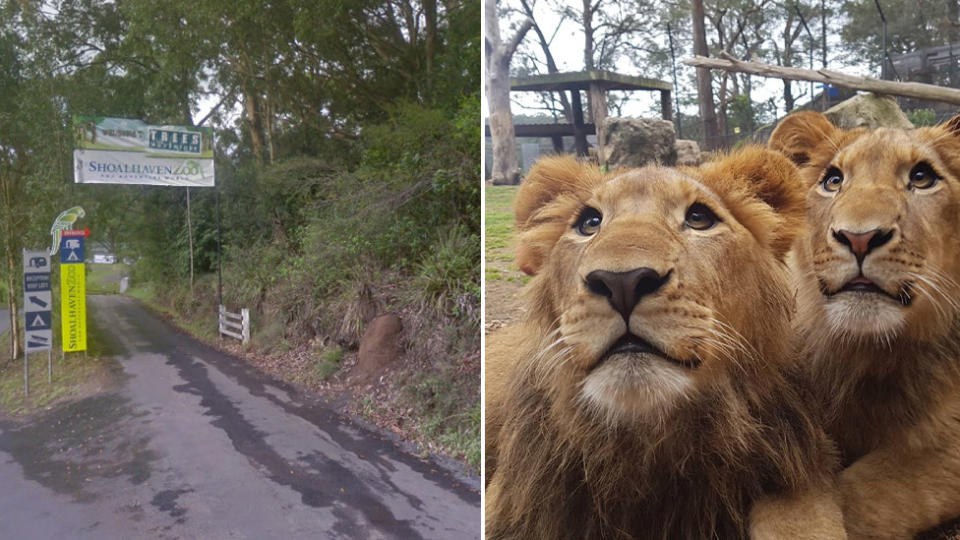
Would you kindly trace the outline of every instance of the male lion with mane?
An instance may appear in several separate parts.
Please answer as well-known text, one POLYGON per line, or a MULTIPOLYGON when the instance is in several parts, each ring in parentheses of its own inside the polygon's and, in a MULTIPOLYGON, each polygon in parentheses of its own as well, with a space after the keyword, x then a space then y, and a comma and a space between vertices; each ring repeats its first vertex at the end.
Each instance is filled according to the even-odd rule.
POLYGON ((516 198, 517 264, 534 277, 526 290, 528 313, 525 322, 488 341, 486 352, 486 530, 489 538, 792 538, 845 538, 838 504, 834 501, 835 457, 814 410, 783 372, 792 362, 790 320, 795 305, 784 257, 802 223, 805 208, 794 165, 774 152, 752 147, 700 168, 649 167, 608 175, 568 157, 544 158, 530 172, 516 198))
POLYGON ((802 165, 800 175, 808 194, 807 232, 796 242, 794 257, 800 288, 797 322, 805 347, 802 357, 828 411, 827 432, 837 441, 845 468, 840 477, 847 531, 854 538, 908 538, 960 513, 960 244, 960 116, 940 126, 915 129, 841 130, 817 112, 802 112, 786 117, 771 135, 770 146, 802 165))

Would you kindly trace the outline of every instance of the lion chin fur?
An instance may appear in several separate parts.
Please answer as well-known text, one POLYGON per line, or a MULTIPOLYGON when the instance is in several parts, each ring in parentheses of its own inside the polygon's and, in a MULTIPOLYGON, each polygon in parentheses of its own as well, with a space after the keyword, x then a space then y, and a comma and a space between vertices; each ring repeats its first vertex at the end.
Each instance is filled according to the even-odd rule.
POLYGON ((827 433, 837 442, 845 468, 840 477, 846 526, 851 538, 906 538, 960 515, 960 303, 960 238, 956 233, 960 218, 960 116, 938 126, 914 129, 841 130, 818 112, 801 112, 786 117, 771 135, 770 146, 800 164, 800 178, 809 199, 806 232, 798 238, 791 256, 798 289, 798 312, 794 322, 801 339, 802 366, 827 411, 827 433), (866 276, 872 259, 876 260, 874 276, 907 276, 914 283, 909 307, 867 295, 846 294, 846 299, 826 295, 822 289, 850 276, 855 263, 866 276), (829 228, 894 226, 898 232, 891 242, 860 262, 852 263, 844 248, 832 244, 829 228), (928 162, 943 177, 936 193, 907 188, 906 173, 919 162, 928 162), (843 171, 843 187, 853 204, 846 207, 838 196, 825 193, 821 184, 829 166, 843 171))
MULTIPOLYGON (((790 191, 795 168, 773 152, 751 148, 699 169, 684 169, 683 174, 699 180, 726 202, 737 221, 750 227, 767 263, 740 262, 760 269, 756 279, 746 278, 756 289, 737 301, 752 302, 754 310, 738 330, 749 338, 754 352, 698 368, 711 375, 694 386, 663 372, 655 374, 663 388, 644 389, 634 408, 616 412, 602 400, 610 388, 585 385, 582 370, 557 368, 550 351, 556 348, 562 309, 560 300, 570 295, 558 276, 568 269, 548 267, 557 254, 557 238, 569 228, 571 210, 613 176, 568 158, 543 159, 529 175, 517 199, 518 265, 536 275, 525 290, 526 320, 488 337, 485 362, 486 526, 487 538, 748 538, 845 538, 832 491, 837 459, 807 392, 783 373, 792 360, 789 324, 794 299, 785 283, 789 271, 782 260, 802 217, 802 199, 790 191), (784 506, 756 503, 821 491, 827 495, 805 498, 790 522, 784 506)), ((701 286, 722 288, 719 278, 701 286)))

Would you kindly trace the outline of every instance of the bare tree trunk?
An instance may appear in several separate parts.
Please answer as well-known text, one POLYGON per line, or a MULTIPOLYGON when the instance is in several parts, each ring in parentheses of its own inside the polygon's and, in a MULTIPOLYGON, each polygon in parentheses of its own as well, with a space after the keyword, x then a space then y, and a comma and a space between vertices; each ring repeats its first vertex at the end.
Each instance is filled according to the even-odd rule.
POLYGON ((17 359, 21 349, 18 300, 18 289, 16 285, 16 275, 20 269, 15 258, 12 231, 13 226, 11 213, 12 207, 10 178, 5 175, 0 175, 0 207, 4 210, 0 217, 0 230, 4 247, 4 261, 7 289, 7 296, 10 318, 11 359, 17 359))
MULTIPOLYGON (((703 125, 704 147, 708 150, 716 149, 719 142, 719 128, 713 100, 712 81, 709 69, 703 68, 696 69, 697 77, 698 99, 701 118, 703 125)), ((694 54, 700 56, 710 56, 706 41, 703 0, 691 0, 692 7, 694 34, 694 54)))
POLYGON ((520 173, 509 94, 510 90, 510 81, 509 72, 510 60, 520 42, 533 25, 533 20, 526 19, 514 36, 506 42, 501 41, 496 0, 485 0, 486 35, 485 42, 486 56, 487 86, 486 93, 489 109, 489 117, 493 151, 492 177, 494 184, 519 184, 520 173))
POLYGON ((423 0, 423 6, 425 29, 425 68, 426 74, 425 81, 430 91, 432 78, 434 61, 436 53, 437 35, 437 0, 423 0))
POLYGON ((250 135, 252 148, 255 157, 259 163, 263 164, 263 152, 264 148, 262 118, 260 108, 259 97, 255 91, 247 86, 244 90, 244 106, 249 126, 248 131, 250 135))

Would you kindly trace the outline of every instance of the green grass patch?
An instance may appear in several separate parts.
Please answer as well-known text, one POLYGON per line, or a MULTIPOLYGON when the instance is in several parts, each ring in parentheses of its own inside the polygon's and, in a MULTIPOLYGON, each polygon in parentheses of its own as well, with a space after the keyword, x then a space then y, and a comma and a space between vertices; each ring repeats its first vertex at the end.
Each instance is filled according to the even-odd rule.
POLYGON ((344 356, 344 351, 340 347, 336 346, 325 350, 324 351, 314 369, 316 376, 321 380, 325 380, 329 378, 340 369, 344 356))
POLYGON ((414 417, 419 419, 418 428, 425 437, 437 441, 453 455, 462 457, 470 466, 479 469, 480 461, 480 442, 481 408, 479 403, 465 409, 460 401, 461 392, 450 391, 459 383, 449 374, 437 373, 412 375, 405 384, 402 399, 411 409, 414 417))
MULTIPOLYGON (((30 386, 28 396, 24 391, 24 363, 22 357, 14 361, 9 360, 0 365, 0 415, 11 417, 24 417, 62 401, 94 393, 116 377, 118 366, 111 357, 114 353, 102 329, 97 326, 88 303, 88 349, 87 353, 75 352, 64 355, 54 348, 52 362, 52 379, 48 382, 48 359, 46 353, 36 353, 30 356, 28 364, 30 386)), ((59 335, 59 329, 54 327, 54 336, 59 335)), ((2 339, 10 339, 5 333, 2 339)))
POLYGON ((119 294, 120 290, 120 279, 126 272, 126 265, 120 264, 87 264, 86 285, 87 294, 119 294))
POLYGON ((514 235, 513 222, 513 201, 519 188, 515 186, 486 186, 485 191, 486 205, 485 209, 486 215, 485 227, 486 237, 486 250, 506 248, 514 235))

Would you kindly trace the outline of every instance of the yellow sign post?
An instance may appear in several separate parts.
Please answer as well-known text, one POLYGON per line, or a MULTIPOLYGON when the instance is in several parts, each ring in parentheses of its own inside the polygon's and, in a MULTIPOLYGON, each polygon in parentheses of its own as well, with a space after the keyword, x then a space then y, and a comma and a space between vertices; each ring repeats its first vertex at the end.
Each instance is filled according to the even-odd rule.
POLYGON ((85 271, 83 241, 83 236, 65 236, 75 231, 64 231, 65 235, 62 239, 60 248, 61 256, 61 312, 62 344, 64 352, 87 351, 85 285, 85 271))

